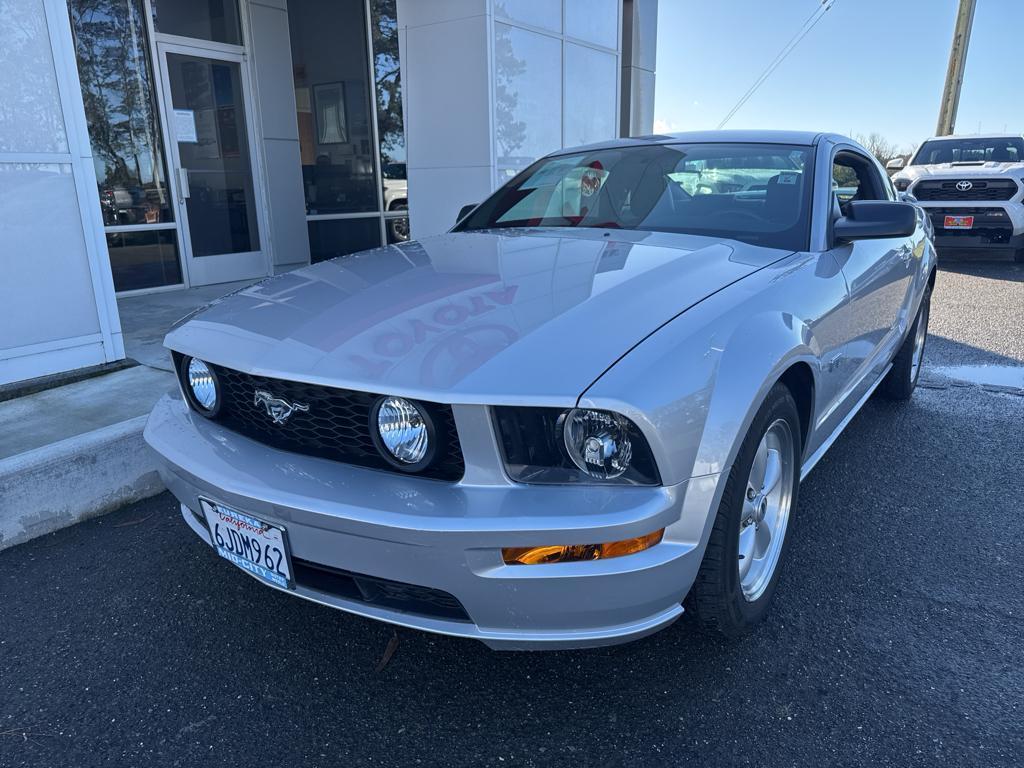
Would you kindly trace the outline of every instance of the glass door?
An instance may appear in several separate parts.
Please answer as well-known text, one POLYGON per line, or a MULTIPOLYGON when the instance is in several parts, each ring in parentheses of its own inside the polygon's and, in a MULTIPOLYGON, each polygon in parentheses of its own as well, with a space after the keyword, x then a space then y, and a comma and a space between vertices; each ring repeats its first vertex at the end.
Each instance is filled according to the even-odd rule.
POLYGON ((189 284, 200 285, 253 278, 268 274, 267 257, 261 247, 262 213, 259 180, 252 161, 251 148, 253 140, 248 121, 248 81, 240 53, 229 53, 176 44, 158 43, 158 53, 163 76, 164 99, 177 210, 181 227, 189 284))

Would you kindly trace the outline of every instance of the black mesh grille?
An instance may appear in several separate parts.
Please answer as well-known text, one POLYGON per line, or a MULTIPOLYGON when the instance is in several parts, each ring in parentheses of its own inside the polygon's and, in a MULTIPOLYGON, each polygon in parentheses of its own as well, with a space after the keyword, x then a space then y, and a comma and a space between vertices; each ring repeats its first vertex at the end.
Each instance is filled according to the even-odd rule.
POLYGON ((966 190, 958 189, 957 185, 965 180, 957 180, 941 181, 935 180, 921 181, 913 188, 912 193, 919 201, 947 200, 954 201, 987 200, 1010 200, 1018 191, 1017 183, 1010 179, 970 179, 971 188, 966 190))
MULTIPOLYGON (((381 456, 370 434, 370 413, 380 395, 340 389, 318 385, 256 376, 210 364, 221 385, 222 405, 214 420, 248 437, 278 449, 381 470, 402 472, 381 456), (308 406, 308 411, 294 411, 285 424, 274 424, 263 406, 255 404, 255 391, 266 390, 276 397, 308 406)), ((415 475, 450 481, 460 480, 464 473, 464 463, 450 406, 417 401, 434 421, 438 443, 433 462, 419 471, 415 475)), ((175 356, 180 369, 180 356, 175 356)))

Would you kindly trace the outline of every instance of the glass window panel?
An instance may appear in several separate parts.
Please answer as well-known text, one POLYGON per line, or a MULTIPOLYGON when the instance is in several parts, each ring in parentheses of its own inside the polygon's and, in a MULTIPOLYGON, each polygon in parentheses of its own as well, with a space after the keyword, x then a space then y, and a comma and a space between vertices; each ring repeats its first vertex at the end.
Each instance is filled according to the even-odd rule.
POLYGON ((141 0, 71 0, 70 9, 80 79, 96 173, 104 225, 153 224, 173 221, 173 215, 166 180, 166 166, 155 98, 154 81, 150 64, 141 0))
POLYGON ((496 0, 495 5, 496 15, 556 32, 561 32, 562 26, 562 3, 558 0, 496 0))
POLYGON ((537 33, 496 22, 495 30, 496 88, 495 94, 496 132, 496 155, 499 166, 522 168, 538 157, 561 147, 561 84, 552 80, 552 74, 561 71, 561 44, 559 40, 537 33))
POLYGON ((565 0, 565 34, 587 42, 613 49, 619 49, 618 36, 619 0, 565 0))
POLYGON ((301 159, 307 214, 366 212, 378 210, 370 115, 371 106, 365 12, 363 0, 338 0, 329 4, 317 0, 288 0, 288 11, 301 159))
POLYGON ((378 136, 379 134, 384 206, 385 210, 401 210, 407 208, 408 191, 406 168, 406 148, 403 116, 396 6, 395 0, 371 0, 371 19, 373 35, 374 65, 378 136))
POLYGON ((107 245, 111 263, 115 291, 125 291, 179 284, 183 283, 174 228, 157 230, 142 230, 107 234, 107 245))
POLYGON ((573 146, 616 138, 616 102, 618 69, 615 55, 567 42, 565 46, 565 95, 564 146, 573 146))
POLYGON ((313 263, 381 246, 380 217, 375 217, 362 218, 323 220, 308 221, 311 261, 313 263))
POLYGON ((189 193, 186 203, 192 257, 257 251, 259 247, 255 197, 244 110, 240 66, 236 63, 172 53, 167 53, 167 64, 173 108, 188 115, 195 134, 177 142, 181 168, 187 172, 189 193))
POLYGON ((242 40, 238 6, 238 0, 152 0, 154 28, 157 32, 230 44, 241 45, 242 40))
POLYGON ((0 152, 47 152, 66 153, 68 148, 43 4, 40 0, 20 0, 0 3, 2 18, 0 25, 0 152))

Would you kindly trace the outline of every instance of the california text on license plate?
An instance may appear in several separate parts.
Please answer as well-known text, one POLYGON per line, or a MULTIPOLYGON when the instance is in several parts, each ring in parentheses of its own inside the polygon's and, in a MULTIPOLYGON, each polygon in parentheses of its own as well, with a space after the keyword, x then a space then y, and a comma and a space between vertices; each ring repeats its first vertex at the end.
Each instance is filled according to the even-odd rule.
POLYGON ((269 583, 282 588, 291 588, 293 583, 286 533, 284 529, 264 522, 232 508, 204 499, 200 499, 209 528, 213 546, 220 556, 269 583))
POLYGON ((973 227, 974 215, 946 215, 944 218, 944 229, 969 229, 973 227))

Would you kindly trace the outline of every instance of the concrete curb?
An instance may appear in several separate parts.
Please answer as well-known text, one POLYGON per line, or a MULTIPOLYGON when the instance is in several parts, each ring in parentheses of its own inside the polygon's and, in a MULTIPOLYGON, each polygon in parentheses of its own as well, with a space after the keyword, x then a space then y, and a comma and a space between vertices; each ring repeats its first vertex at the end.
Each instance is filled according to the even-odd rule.
POLYGON ((161 492, 165 488, 157 473, 154 454, 143 439, 142 432, 148 416, 143 415, 8 458, 0 461, 0 550, 4 549, 161 492))

